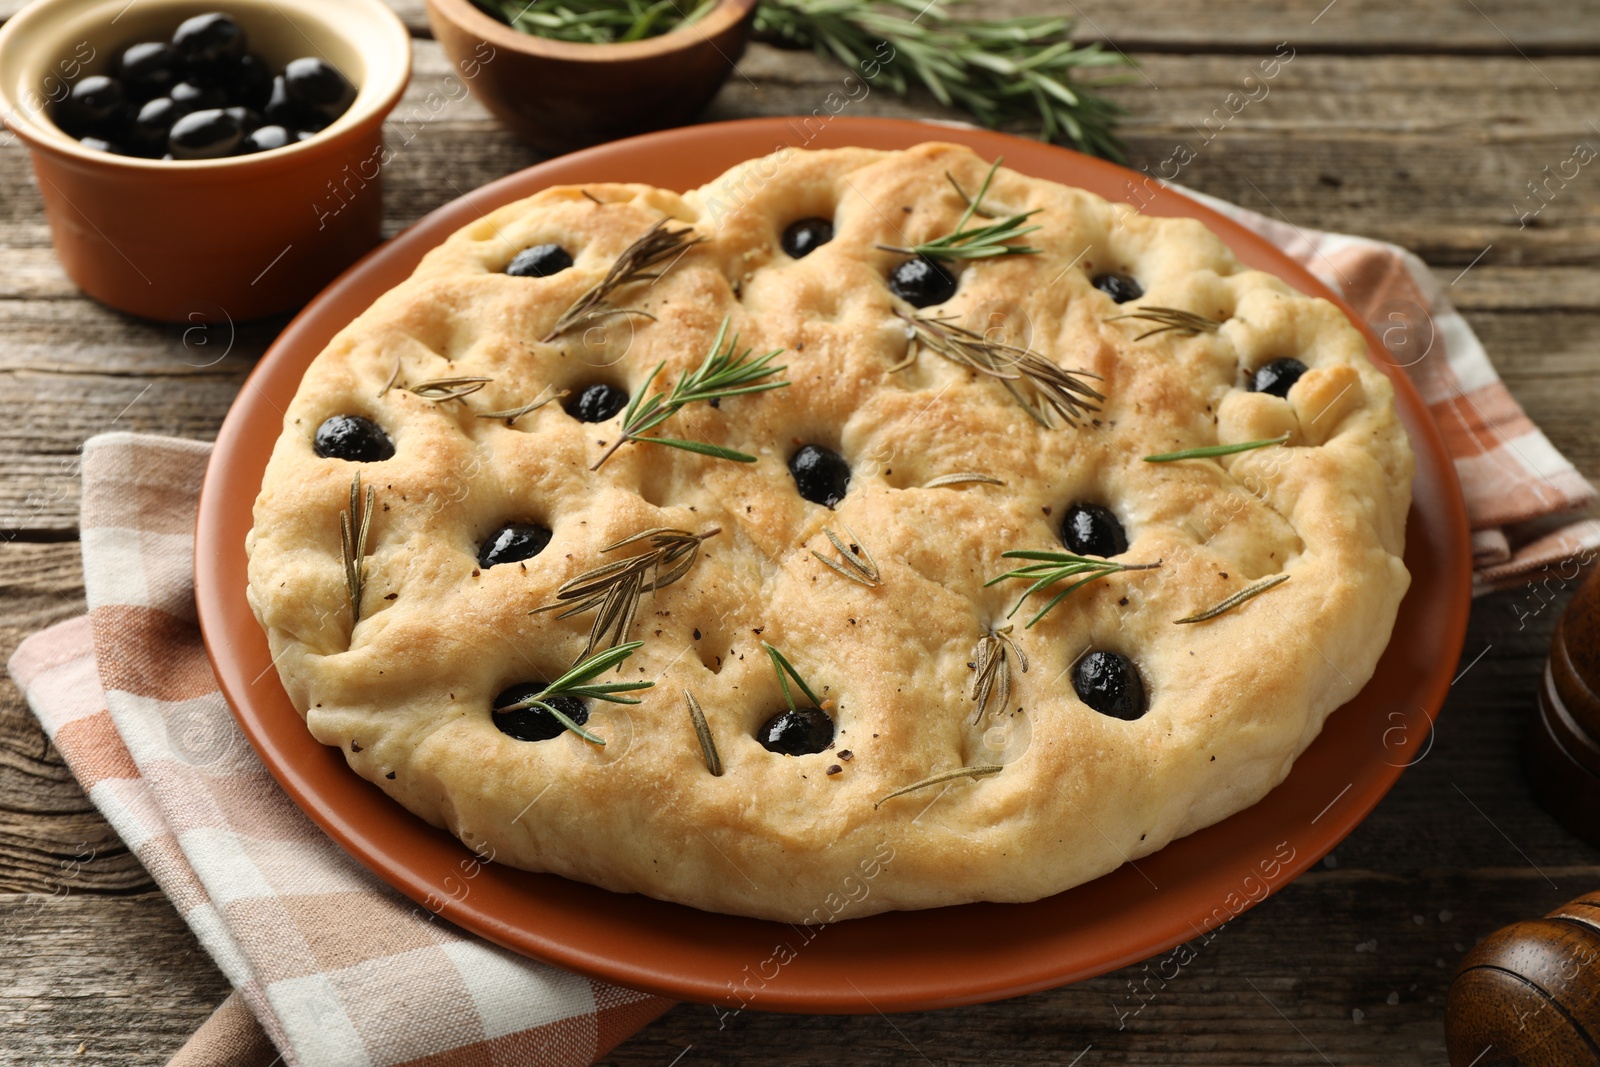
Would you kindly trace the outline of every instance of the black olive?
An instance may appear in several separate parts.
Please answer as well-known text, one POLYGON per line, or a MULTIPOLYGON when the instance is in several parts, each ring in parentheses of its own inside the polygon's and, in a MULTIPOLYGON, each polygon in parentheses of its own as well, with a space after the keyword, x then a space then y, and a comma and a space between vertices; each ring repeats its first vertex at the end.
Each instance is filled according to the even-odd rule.
POLYGON ((1128 543, 1124 528, 1114 513, 1101 505, 1078 503, 1068 508, 1062 523, 1061 534, 1064 545, 1075 554, 1109 558, 1127 551, 1128 543))
POLYGON ((116 144, 103 138, 91 136, 86 136, 79 139, 79 143, 88 149, 116 154, 124 154, 116 144))
POLYGON ((197 160, 218 158, 232 154, 243 138, 243 130, 237 118, 222 109, 209 109, 190 113, 176 120, 169 134, 168 147, 176 160, 197 160))
POLYGON ((1080 699, 1092 709, 1104 715, 1130 721, 1140 718, 1146 712, 1146 695, 1140 675, 1130 660, 1119 653, 1098 650, 1089 652, 1079 660, 1073 671, 1073 687, 1080 699))
POLYGON ((481 567, 487 569, 499 564, 523 561, 536 556, 546 548, 552 537, 552 531, 541 525, 518 522, 509 522, 494 531, 483 541, 477 558, 481 567))
POLYGON ((224 61, 237 60, 246 53, 246 36, 241 26, 229 15, 219 12, 212 12, 191 17, 181 23, 171 38, 173 49, 184 62, 199 67, 214 67, 224 61))
POLYGON ((630 398, 627 392, 610 384, 594 383, 578 391, 575 397, 569 398, 563 406, 568 414, 584 422, 595 423, 607 421, 623 410, 630 398))
POLYGON ((342 115, 354 100, 357 90, 336 67, 322 59, 314 57, 304 57, 290 61, 282 75, 289 98, 301 107, 330 121, 342 115))
POLYGON ((506 274, 518 277, 547 277, 568 269, 573 265, 573 258, 561 245, 554 243, 544 243, 523 250, 515 256, 505 270, 506 274))
POLYGON ((115 67, 117 77, 130 97, 141 101, 163 95, 179 80, 176 55, 168 43, 156 41, 147 41, 134 44, 125 49, 117 59, 115 67))
POLYGON ((798 220, 787 227, 781 236, 781 246, 788 255, 796 259, 802 258, 833 239, 834 231, 832 221, 815 216, 798 220))
POLYGON ((894 295, 919 308, 942 303, 950 299, 957 290, 959 280, 940 264, 922 256, 900 263, 891 273, 888 286, 894 295))
POLYGON ((314 449, 319 456, 358 462, 377 462, 391 458, 395 452, 393 445, 386 433, 374 422, 362 416, 336 415, 324 421, 317 429, 314 441, 314 449))
POLYGON ((280 125, 264 125, 255 129, 244 138, 239 150, 241 154, 272 150, 284 147, 297 141, 289 131, 280 125))
POLYGON ((1268 363, 1257 370, 1251 378, 1251 390, 1279 397, 1286 397, 1291 388, 1309 368, 1301 361, 1294 358, 1282 358, 1268 363))
POLYGON ((838 453, 823 447, 809 444, 801 447, 789 458, 788 467, 795 480, 798 492, 805 499, 833 509, 847 493, 851 472, 848 462, 838 453))
POLYGON ((226 97, 230 105, 244 106, 258 111, 265 107, 271 97, 273 77, 263 61, 254 55, 248 54, 240 58, 204 72, 197 71, 191 76, 197 81, 221 91, 226 97))
POLYGON ((1095 276, 1092 280, 1094 287, 1105 293, 1115 302, 1119 304, 1140 298, 1145 293, 1138 281, 1129 275, 1118 273, 1106 273, 1095 276))
MULTIPOLYGON (((498 729, 517 740, 535 742, 555 738, 568 728, 544 708, 534 707, 504 710, 529 697, 536 697, 545 690, 547 684, 540 682, 516 684, 501 692, 493 702, 492 720, 498 729)), ((587 704, 578 698, 564 695, 550 697, 547 702, 580 726, 587 722, 589 715, 587 704)))
POLYGON ((232 106, 223 110, 239 124, 242 131, 247 134, 265 124, 262 115, 254 110, 243 106, 232 106))
POLYGON ((218 88, 198 85, 188 80, 175 84, 167 95, 186 112, 211 109, 219 109, 228 106, 227 96, 218 88))
POLYGON ((123 116, 126 99, 122 85, 114 79, 101 75, 94 75, 82 79, 72 86, 67 96, 56 108, 53 116, 58 125, 67 133, 80 137, 87 135, 108 139, 123 116))
POLYGON ((787 709, 772 716, 758 730, 757 739, 766 750, 782 755, 797 756, 821 752, 831 744, 834 738, 834 721, 823 711, 812 706, 794 709, 787 709))
POLYGON ((154 157, 166 153, 170 130, 173 124, 187 112, 167 97, 157 97, 144 103, 139 109, 131 125, 127 136, 130 144, 139 154, 154 157))

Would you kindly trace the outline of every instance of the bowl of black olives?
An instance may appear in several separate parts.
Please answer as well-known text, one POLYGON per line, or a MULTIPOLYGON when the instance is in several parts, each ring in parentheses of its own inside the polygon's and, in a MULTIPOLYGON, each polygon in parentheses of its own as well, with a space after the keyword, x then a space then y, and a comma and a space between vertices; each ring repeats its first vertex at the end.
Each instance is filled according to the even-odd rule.
POLYGON ((409 78, 410 48, 407 29, 380 0, 75 0, 36 0, 0 28, 0 105, 6 125, 29 145, 55 248, 66 272, 88 295, 136 315, 177 322, 249 319, 298 307, 381 238, 382 124, 409 78))

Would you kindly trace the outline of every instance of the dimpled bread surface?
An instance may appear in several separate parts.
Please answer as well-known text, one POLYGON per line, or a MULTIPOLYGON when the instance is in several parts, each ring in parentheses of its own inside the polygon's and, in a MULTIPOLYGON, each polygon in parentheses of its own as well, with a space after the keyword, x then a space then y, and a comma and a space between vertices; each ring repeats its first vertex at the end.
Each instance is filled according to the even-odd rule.
POLYGON ((1000 168, 981 207, 988 217, 1033 210, 1032 253, 958 263, 957 295, 927 310, 1088 373, 1105 400, 1078 425, 1040 426, 999 382, 913 346, 885 278, 906 255, 886 250, 950 234, 979 185, 989 164, 963 147, 929 143, 905 152, 781 150, 683 195, 641 185, 558 186, 498 209, 451 236, 326 347, 307 371, 270 460, 249 536, 249 596, 288 694, 314 736, 399 803, 495 861, 715 911, 799 922, 972 901, 1030 901, 1087 881, 1259 801, 1374 671, 1410 579, 1401 559, 1414 461, 1387 382, 1340 309, 1245 267, 1198 221, 1145 216, 1082 191, 1000 168), (605 681, 654 681, 633 707, 589 701, 594 745, 570 731, 533 743, 500 732, 490 706, 508 686, 557 678, 584 652, 593 615, 536 614, 568 579, 635 550, 602 548, 656 526, 713 534, 684 578, 643 598, 629 637, 644 645, 605 681), (592 471, 622 422, 580 423, 555 402, 514 420, 477 416, 602 381, 636 394, 659 363, 655 392, 704 362, 723 319, 756 356, 778 349, 786 388, 684 407, 655 432, 745 451, 754 464, 633 442, 592 471), (1018 564, 1005 550, 1062 550, 1061 517, 1077 501, 1111 508, 1130 539, 1118 562, 1162 565, 1093 580, 1025 629, 1054 586, 1007 619, 1026 582, 984 583, 1018 564), (663 215, 703 237, 652 280, 619 289, 613 300, 643 313, 609 316, 544 343, 558 317, 663 215), (807 756, 776 755, 756 740, 759 727, 787 704, 762 642, 783 650, 837 723, 833 747, 807 756), (1149 710, 1133 722, 1095 712, 1075 694, 1071 666, 1089 649, 1125 654, 1143 679, 1149 710), (360 618, 353 628, 339 531, 355 471, 375 492, 360 618), (394 441, 393 458, 363 464, 317 456, 312 435, 331 415, 365 415, 394 441), (802 443, 836 449, 852 467, 848 493, 834 511, 801 498, 786 463, 802 443), (971 694, 978 640, 1007 623, 1030 668, 1012 660, 1010 700, 980 709, 971 694), (525 562, 479 567, 479 545, 506 521, 536 522, 554 532, 548 547, 525 562), (880 585, 853 583, 818 560, 848 528, 877 562, 880 585), (518 251, 550 241, 572 253, 573 267, 541 279, 503 273, 518 251), (1215 331, 1146 333, 1156 323, 1115 317, 1150 306, 1186 309, 1222 323, 1215 331), (834 220, 833 239, 799 260, 779 246, 786 225, 812 215, 834 220), (1291 355, 1310 367, 1284 398, 1248 390, 1253 370, 1291 355), (1147 464, 1145 455, 1287 435, 1287 444, 1198 460, 1147 464), (405 386, 452 375, 493 379, 470 398, 437 402, 405 386), (1292 579, 1207 622, 1175 623, 1280 573, 1292 579), (699 699, 726 773, 709 774, 683 692, 699 699), (1110 270, 1137 278, 1146 295, 1119 307, 1090 280, 1110 270), (1002 770, 883 797, 939 773, 979 765, 1002 770), (927 481, 967 471, 998 479, 926 488, 927 481))

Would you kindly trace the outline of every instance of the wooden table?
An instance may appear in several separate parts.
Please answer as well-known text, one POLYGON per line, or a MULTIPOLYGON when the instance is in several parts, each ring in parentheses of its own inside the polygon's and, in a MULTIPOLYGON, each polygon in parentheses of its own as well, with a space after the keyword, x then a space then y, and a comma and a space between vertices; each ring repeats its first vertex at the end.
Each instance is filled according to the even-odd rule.
MULTIPOLYGON (((1107 38, 1139 62, 1139 71, 1113 93, 1131 111, 1123 128, 1132 165, 1156 167, 1183 140, 1198 149, 1180 182, 1301 225, 1369 234, 1409 245, 1433 267, 1530 414, 1588 477, 1600 476, 1600 364, 1600 167, 1534 197, 1528 187, 1555 173, 1580 141, 1599 147, 1600 20, 1554 0, 1470 0, 1449 6, 1417 0, 1249 0, 1225 5, 1174 0, 979 0, 985 14, 1076 11, 1083 40, 1107 38), (1232 116, 1223 102, 1282 41, 1295 50, 1265 96, 1232 116)), ((1568 592, 1554 576, 1540 586, 1477 601, 1456 684, 1429 753, 1324 864, 1235 921, 1118 1027, 1142 967, 1005 1003, 925 1014, 827 1019, 742 1013, 724 1031, 710 1008, 682 1004, 609 1055, 611 1065, 995 1063, 1101 1064, 1443 1064, 1441 1017, 1448 979, 1462 952, 1490 931, 1600 885, 1600 858, 1535 805, 1519 763, 1520 738, 1551 631, 1568 592)), ((0 1063, 162 1064, 227 993, 226 982, 146 874, 89 804, 9 682, 0 682, 0 1007, 0 1063)), ((85 437, 111 428, 209 438, 282 320, 241 326, 228 355, 209 366, 184 349, 180 331, 117 315, 79 295, 54 261, 26 154, 15 142, 0 149, 0 393, 6 413, 0 435, 0 654, 37 628, 84 611, 77 531, 77 450, 85 437)), ((464 191, 539 160, 468 99, 441 108, 387 171, 387 225, 395 231, 464 191)), ((836 86, 840 70, 810 55, 753 45, 706 118, 809 112, 836 86)), ((427 113, 448 69, 414 0, 396 0, 416 36, 416 76, 395 117, 427 113)), ((875 91, 856 113, 960 118, 922 96, 906 102, 875 91)))

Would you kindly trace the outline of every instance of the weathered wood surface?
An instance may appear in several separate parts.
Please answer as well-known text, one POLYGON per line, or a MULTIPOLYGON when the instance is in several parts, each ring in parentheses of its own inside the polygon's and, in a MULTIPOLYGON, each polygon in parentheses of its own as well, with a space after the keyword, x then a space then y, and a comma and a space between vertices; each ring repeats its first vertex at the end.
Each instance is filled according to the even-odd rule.
MULTIPOLYGON (((1525 226, 1518 217, 1540 206, 1526 187, 1557 168, 1579 141, 1600 145, 1591 92, 1600 68, 1600 21, 1581 5, 1482 0, 1461 4, 1313 0, 1308 4, 998 0, 969 5, 985 15, 1052 12, 1078 16, 1081 39, 1108 37, 1139 60, 1140 72, 1111 92, 1130 109, 1123 129, 1132 165, 1156 171, 1181 140, 1198 150, 1178 181, 1306 226, 1361 232, 1408 244, 1426 259, 1487 346, 1517 397, 1586 475, 1600 480, 1600 375, 1593 360, 1600 329, 1600 173, 1585 167, 1525 226), (1263 97, 1230 116, 1226 99, 1281 41, 1296 49, 1263 97)), ((608 1065, 881 1063, 1374 1064, 1443 1063, 1442 1002, 1451 967, 1476 938, 1600 884, 1600 853, 1579 843, 1533 803, 1519 765, 1520 730, 1565 591, 1548 586, 1477 603, 1461 665, 1483 653, 1451 694, 1432 750, 1324 865, 1225 929, 1163 987, 1139 966, 1072 987, 999 1004, 908 1016, 824 1020, 746 1012, 722 1030, 710 1009, 682 1005, 611 1054, 608 1065)), ((86 436, 113 428, 209 437, 282 320, 189 334, 123 317, 81 298, 54 261, 25 152, 8 143, 0 151, 0 385, 7 412, 0 443, 0 656, 33 629, 83 610, 76 530, 78 447, 86 436)), ((226 983, 75 783, 9 683, 0 683, 0 1063, 161 1064, 226 993, 226 983)), ((435 45, 419 39, 415 78, 391 125, 391 143, 406 142, 388 173, 387 225, 394 232, 462 192, 540 158, 506 136, 471 99, 430 106, 449 69, 435 45)), ((810 54, 754 45, 706 118, 811 112, 844 73, 810 54)), ((849 113, 960 118, 921 96, 905 102, 876 91, 849 113)), ((393 4, 420 37, 427 37, 419 0, 393 4)))

